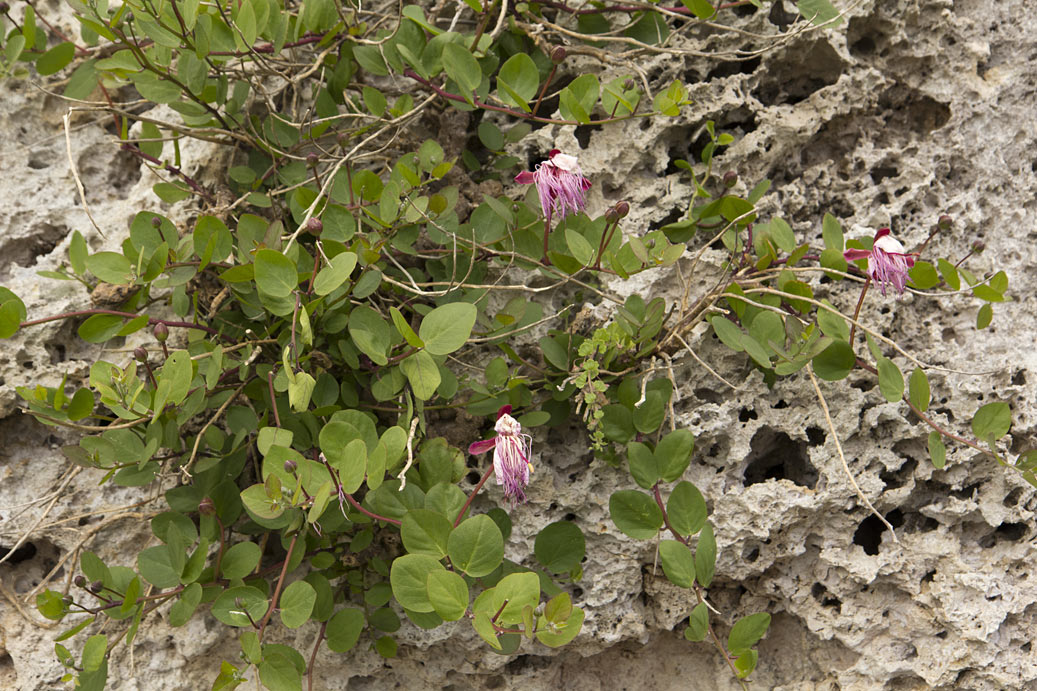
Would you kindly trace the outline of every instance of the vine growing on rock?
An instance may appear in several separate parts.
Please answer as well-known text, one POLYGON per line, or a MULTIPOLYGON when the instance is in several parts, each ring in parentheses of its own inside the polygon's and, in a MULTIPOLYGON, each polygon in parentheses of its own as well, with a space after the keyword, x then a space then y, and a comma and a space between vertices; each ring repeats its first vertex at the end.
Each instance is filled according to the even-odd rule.
MULTIPOLYGON (((722 32, 735 9, 760 10, 761 0, 717 4, 688 0, 678 7, 466 0, 458 7, 260 0, 227 3, 72 0, 81 31, 74 41, 39 17, 30 2, 16 19, 5 2, 0 73, 20 79, 72 70, 62 92, 80 110, 105 112, 120 146, 161 178, 153 192, 192 220, 182 223, 150 209, 137 212, 125 237, 115 227, 74 230, 64 266, 44 277, 82 283, 96 307, 63 314, 35 314, 9 289, 0 289, 0 338, 46 323, 73 320, 83 341, 107 346, 85 380, 17 389, 38 421, 85 433, 65 456, 119 486, 159 486, 165 506, 149 513, 154 542, 121 563, 107 563, 86 548, 78 556, 79 572, 64 589, 42 589, 35 603, 44 618, 72 623, 55 644, 68 681, 84 689, 102 689, 116 648, 131 645, 147 618, 162 616, 174 627, 208 613, 238 634, 242 656, 213 671, 213 689, 232 689, 253 673, 272 690, 310 688, 319 650, 344 653, 360 643, 393 658, 402 615, 425 630, 465 618, 490 649, 509 655, 523 645, 564 646, 579 634, 586 614, 567 587, 581 578, 586 538, 573 522, 559 519, 538 533, 533 554, 504 557, 511 527, 545 488, 536 482, 541 430, 580 419, 596 457, 628 470, 638 489, 618 487, 607 500, 614 526, 632 539, 655 541, 664 576, 688 592, 687 640, 711 642, 738 680, 750 677, 771 616, 759 611, 734 621, 708 604, 718 548, 705 497, 684 475, 694 454, 694 434, 677 426, 678 366, 710 367, 692 349, 706 328, 759 369, 768 383, 803 371, 830 423, 829 403, 818 381, 841 381, 856 369, 874 374, 883 397, 929 425, 932 462, 945 464, 945 439, 982 451, 1036 484, 1034 451, 1009 459, 1003 442, 1012 422, 1007 403, 987 403, 976 412, 970 439, 930 412, 929 363, 858 319, 865 299, 894 300, 907 289, 929 300, 967 291, 981 301, 976 328, 990 324, 993 304, 1009 299, 1005 272, 976 276, 960 260, 907 250, 887 231, 846 241, 838 218, 821 218, 823 248, 802 243, 780 215, 762 220, 757 205, 770 186, 764 179, 741 196, 738 175, 713 173, 714 155, 734 138, 707 123, 708 142, 698 161, 677 161, 694 183, 686 217, 655 230, 626 226, 630 204, 611 198, 600 215, 586 214, 589 179, 572 151, 544 151, 530 171, 513 153, 537 126, 606 126, 626 119, 676 118, 690 106, 685 83, 656 84, 637 62, 645 53, 692 53, 683 38, 693 31, 722 32), (681 300, 621 298, 614 288, 635 274, 666 269, 681 281, 681 300), (213 183, 182 153, 189 138, 207 143, 221 167, 213 183), (271 625, 317 632, 310 650, 269 642, 271 625), (710 248, 723 248, 722 272, 705 285, 696 270, 710 248)), ((729 57, 744 59, 841 20, 827 0, 800 0, 798 22, 729 57)), ((850 474, 833 426, 833 447, 850 474)), ((881 518, 858 488, 861 504, 881 518)))

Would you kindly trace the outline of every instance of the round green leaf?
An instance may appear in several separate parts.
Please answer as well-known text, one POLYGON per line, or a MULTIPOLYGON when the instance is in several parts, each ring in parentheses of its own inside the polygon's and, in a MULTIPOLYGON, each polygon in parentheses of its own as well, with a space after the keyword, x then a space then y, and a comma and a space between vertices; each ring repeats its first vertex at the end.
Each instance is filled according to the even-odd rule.
POLYGON ((330 650, 340 653, 346 652, 354 647, 357 643, 365 621, 363 612, 356 608, 348 607, 335 613, 328 621, 325 631, 327 645, 330 650))
POLYGON ((453 530, 448 539, 448 554, 453 565, 473 577, 486 576, 499 566, 503 558, 504 545, 502 533, 494 521, 488 515, 482 514, 465 520, 453 530))
POLYGON ((1007 434, 1011 426, 1011 410, 1008 403, 1002 402, 994 402, 982 406, 975 414, 972 421, 972 430, 974 435, 980 439, 985 440, 992 435, 994 439, 998 439, 1007 434))
POLYGON ((845 341, 835 340, 826 349, 812 359, 814 372, 820 379, 828 381, 835 381, 843 379, 848 375, 855 365, 855 357, 852 347, 845 341))
POLYGON ((580 564, 585 554, 585 538, 581 530, 573 523, 566 521, 551 523, 539 532, 535 540, 534 551, 537 558, 544 567, 550 571, 557 573, 569 572, 580 564))
POLYGON ((386 354, 391 344, 391 331, 389 325, 375 310, 368 306, 362 305, 353 310, 349 316, 348 329, 355 345, 375 363, 383 366, 389 363, 386 354))
POLYGON ((743 655, 762 638, 770 625, 771 615, 767 613, 755 613, 742 618, 735 623, 728 636, 727 647, 730 652, 737 656, 743 655))
POLYGON ((664 524, 662 511, 653 499, 642 492, 634 490, 619 490, 611 495, 609 503, 610 514, 614 523, 625 534, 635 539, 652 539, 664 524))
POLYGON ((170 588, 180 584, 180 570, 176 569, 170 546, 166 545, 159 545, 142 550, 138 555, 137 562, 138 569, 142 577, 157 588, 170 588))
POLYGON ((877 363, 878 375, 880 390, 888 402, 898 402, 902 399, 904 391, 904 381, 903 376, 898 367, 893 361, 887 358, 880 358, 877 363))
POLYGON ((527 53, 517 53, 511 57, 502 65, 497 77, 498 95, 505 103, 528 111, 528 102, 536 95, 540 79, 539 72, 532 58, 527 53))
POLYGON ((670 495, 667 505, 667 514, 669 518, 671 527, 681 535, 688 536, 695 534, 702 528, 705 523, 707 515, 707 508, 705 500, 699 490, 691 482, 683 481, 676 485, 670 495))
POLYGON ((461 618, 467 609, 469 600, 469 592, 468 585, 462 577, 454 572, 443 570, 438 570, 428 574, 427 585, 429 599, 436 613, 446 621, 454 621, 461 618))
POLYGON ((357 264, 357 254, 350 252, 344 252, 333 257, 328 265, 319 271, 314 281, 314 292, 318 295, 328 295, 339 287, 347 280, 357 264))
POLYGON ((42 55, 36 62, 36 67, 37 71, 41 76, 45 76, 53 74, 59 71, 69 64, 74 58, 75 46, 70 42, 64 42, 52 48, 42 55))
POLYGON ((694 587, 696 573, 694 559, 690 550, 687 546, 674 540, 664 540, 659 543, 659 552, 664 572, 668 580, 680 587, 689 588, 694 587))
POLYGON ((95 276, 102 281, 117 285, 131 283, 133 267, 129 259, 120 253, 110 252, 99 252, 87 256, 85 261, 87 269, 95 276))
POLYGON ((431 355, 423 349, 404 359, 399 365, 410 384, 415 397, 423 401, 430 399, 435 393, 442 380, 440 372, 431 355))
POLYGON ((678 479, 687 468, 694 448, 694 435, 690 430, 680 429, 671 432, 661 439, 655 451, 656 460, 662 479, 666 482, 672 482, 678 479))
POLYGON ((708 632, 709 614, 708 609, 705 602, 700 602, 692 611, 689 617, 689 623, 684 632, 684 637, 691 642, 698 642, 704 640, 708 632))
POLYGON ((290 629, 297 628, 306 622, 309 618, 316 600, 316 592, 312 585, 301 580, 289 584, 282 593, 278 604, 280 611, 280 616, 283 624, 290 629))
POLYGON ((425 509, 415 509, 408 512, 402 520, 401 529, 401 536, 405 549, 411 554, 425 554, 441 560, 447 553, 448 539, 453 528, 451 521, 439 513, 425 509))
POLYGON ((394 559, 390 572, 390 582, 394 596, 401 606, 416 612, 432 612, 434 608, 429 599, 427 585, 428 574, 437 570, 444 570, 443 566, 436 558, 422 554, 408 554, 394 559))
POLYGON ((925 412, 929 406, 931 395, 929 383, 924 371, 916 367, 909 378, 909 400, 919 411, 925 412))
POLYGON ((419 328, 419 337, 425 344, 426 350, 433 355, 447 355, 461 348, 469 337, 476 320, 478 312, 475 306, 469 303, 458 302, 444 305, 436 308, 423 318, 419 328))
POLYGON ((254 262, 255 266, 255 278, 258 289, 262 292, 275 297, 288 297, 298 285, 298 275, 295 265, 281 253, 271 249, 260 249, 256 253, 254 262))
POLYGON ((253 622, 259 622, 266 613, 269 603, 268 598, 258 589, 248 585, 229 588, 217 597, 212 606, 212 614, 220 621, 230 626, 239 627, 251 627, 253 622))

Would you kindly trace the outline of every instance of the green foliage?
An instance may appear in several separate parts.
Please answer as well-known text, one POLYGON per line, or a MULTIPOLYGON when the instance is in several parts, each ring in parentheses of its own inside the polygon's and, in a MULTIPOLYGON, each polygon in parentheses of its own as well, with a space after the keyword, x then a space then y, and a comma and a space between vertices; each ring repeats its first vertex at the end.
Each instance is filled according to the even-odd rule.
MULTIPOLYGON (((688 22, 724 22, 729 8, 702 0, 580 14, 563 42, 588 46, 578 69, 561 51, 541 52, 544 36, 557 36, 536 7, 520 3, 507 26, 491 28, 495 8, 470 0, 460 7, 466 21, 448 25, 416 4, 403 7, 398 25, 365 4, 310 0, 286 7, 268 2, 128 4, 72 0, 85 50, 39 23, 33 5, 0 40, 0 76, 64 79, 67 98, 96 101, 95 89, 135 89, 142 99, 168 109, 112 110, 123 149, 163 177, 152 189, 162 202, 187 206, 196 222, 188 229, 151 210, 137 213, 123 242, 95 252, 81 231, 71 233, 67 264, 44 275, 114 297, 114 306, 65 315, 31 315, 17 294, 0 287, 0 339, 44 321, 73 318, 79 338, 104 347, 85 380, 17 387, 26 407, 41 422, 90 432, 65 455, 119 486, 157 486, 159 476, 180 475, 150 525, 155 539, 113 564, 84 551, 73 593, 40 592, 36 605, 43 618, 70 622, 55 651, 77 689, 103 689, 111 647, 131 643, 145 616, 166 616, 174 628, 208 614, 239 635, 241 658, 214 671, 213 689, 232 689, 252 677, 271 690, 299 689, 316 654, 269 642, 269 627, 320 631, 313 645, 341 654, 358 647, 394 658, 402 616, 423 629, 466 619, 490 649, 509 656, 526 645, 563 646, 580 634, 585 614, 565 588, 582 578, 588 542, 577 522, 555 519, 535 536, 536 572, 505 558, 513 526, 526 517, 522 507, 483 509, 467 479, 474 466, 492 476, 492 455, 468 458, 450 423, 481 418, 485 438, 503 405, 540 445, 537 429, 583 422, 595 459, 630 475, 608 498, 611 521, 629 539, 655 541, 664 577, 695 595, 684 638, 713 641, 742 679, 754 671, 770 615, 753 613, 734 622, 723 650, 704 601, 717 569, 718 545, 703 492, 684 477, 694 460, 695 436, 678 422, 690 405, 679 374, 699 322, 769 386, 806 368, 826 383, 871 376, 885 401, 925 415, 934 392, 922 367, 903 377, 904 354, 859 321, 846 292, 864 278, 865 260, 848 263, 843 251, 871 245, 845 236, 839 219, 826 212, 817 249, 785 215, 760 216, 768 179, 741 190, 734 171, 719 179, 713 168, 734 136, 705 121, 706 142, 696 161, 675 160, 692 182, 686 213, 656 231, 623 226, 630 205, 615 200, 604 215, 569 214, 546 227, 537 193, 503 195, 492 183, 511 181, 521 161, 510 153, 540 124, 605 126, 629 118, 679 118, 691 103, 685 83, 647 84, 639 63, 615 57, 606 73, 586 66, 609 45, 595 40, 606 33, 647 49, 667 41, 688 22), (660 268, 694 269, 699 250, 717 240, 726 251, 722 284, 684 293, 684 300, 612 296, 610 282, 660 268), (228 203, 184 172, 192 137, 226 148, 228 203), (451 109, 475 113, 475 137, 450 149, 451 109), (437 137, 424 139, 411 124, 439 118, 437 137), (125 637, 105 638, 107 620, 125 622, 125 637), (60 642, 83 640, 78 658, 60 642), (690 242, 696 260, 681 263, 690 242), (864 333, 872 358, 858 346, 864 333)), ((963 289, 979 302, 977 329, 991 324, 994 304, 1012 300, 1004 271, 977 278, 959 261, 919 256, 909 276, 913 290, 963 289)), ((977 410, 971 429, 993 456, 1012 423, 1008 404, 993 401, 977 410)), ((842 16, 828 0, 800 0, 801 23, 838 24, 842 16)), ((946 432, 927 416, 932 463, 944 467, 946 432)), ((1037 484, 1030 451, 1010 466, 1037 484)))

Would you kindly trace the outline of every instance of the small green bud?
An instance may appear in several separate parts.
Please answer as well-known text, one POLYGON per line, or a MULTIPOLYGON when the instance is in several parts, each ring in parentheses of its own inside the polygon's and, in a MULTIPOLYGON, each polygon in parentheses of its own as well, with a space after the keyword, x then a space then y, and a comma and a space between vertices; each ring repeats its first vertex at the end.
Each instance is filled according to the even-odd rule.
POLYGON ((636 82, 633 78, 629 78, 624 81, 623 88, 626 90, 633 90, 636 86, 636 82))
POLYGON ((164 343, 168 339, 169 331, 168 326, 161 322, 158 322, 153 329, 153 334, 156 340, 160 343, 164 343))
POLYGON ((939 217, 937 224, 940 230, 948 230, 951 228, 953 220, 949 215, 944 214, 939 217))
POLYGON ((158 228, 161 226, 161 220, 159 217, 155 216, 156 217, 152 217, 150 222, 153 228, 158 228))
POLYGON ((292 460, 286 460, 283 465, 285 472, 290 473, 294 473, 297 468, 297 463, 292 460))
POLYGON ((986 246, 984 242, 980 240, 978 240, 973 243, 972 247, 972 251, 976 254, 980 254, 984 251, 986 246))
POLYGON ((604 216, 605 219, 608 224, 612 224, 617 223, 620 217, 617 210, 615 206, 609 208, 606 212, 604 216))
POLYGON ((734 171, 728 171, 723 175, 722 179, 724 186, 729 189, 733 188, 738 182, 738 174, 734 171))
POLYGON ((135 360, 142 363, 147 362, 148 358, 148 353, 143 347, 139 346, 134 349, 133 354, 135 360))

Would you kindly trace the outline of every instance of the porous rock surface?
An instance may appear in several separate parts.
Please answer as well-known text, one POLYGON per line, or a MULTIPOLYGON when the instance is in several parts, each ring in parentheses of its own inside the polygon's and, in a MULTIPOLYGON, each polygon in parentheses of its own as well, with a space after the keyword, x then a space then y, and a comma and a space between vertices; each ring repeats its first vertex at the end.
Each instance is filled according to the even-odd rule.
MULTIPOLYGON (((738 170, 742 192, 764 176, 775 182, 763 204, 789 221, 801 240, 820 244, 820 217, 827 211, 841 219, 850 238, 889 224, 910 250, 923 244, 940 213, 953 216, 953 229, 936 235, 927 248, 934 256, 961 257, 976 239, 987 244, 973 269, 1007 271, 1014 301, 996 305, 993 327, 975 331, 976 300, 969 297, 869 296, 861 319, 939 369, 930 371, 937 419, 964 434, 975 408, 992 399, 1012 403, 1016 453, 1034 442, 1037 311, 1034 211, 1037 67, 1036 25, 1026 0, 866 0, 852 4, 842 27, 805 33, 750 62, 722 62, 668 55, 645 58, 644 68, 655 84, 689 81, 694 104, 682 117, 596 129, 542 128, 523 152, 579 148, 583 170, 593 181, 592 210, 623 197, 632 204, 627 231, 676 220, 687 206, 691 186, 671 161, 696 156, 707 118, 738 139, 717 161, 718 170, 738 170)), ((758 373, 701 329, 692 334, 696 353, 739 390, 731 391, 690 358, 677 364, 677 424, 697 434, 697 449, 686 475, 708 498, 721 552, 710 597, 721 636, 739 615, 772 612, 773 624, 762 644, 754 689, 1037 689, 1037 659, 1029 641, 1037 625, 1033 490, 1016 476, 961 446, 951 445, 946 469, 934 470, 925 447, 928 428, 882 398, 870 374, 821 387, 851 471, 866 496, 896 529, 897 543, 859 501, 842 467, 831 431, 805 372, 767 388, 758 373)), ((398 658, 385 661, 362 645, 347 655, 319 654, 314 683, 320 689, 736 689, 717 652, 680 636, 692 602, 654 567, 653 543, 629 541, 608 517, 607 496, 632 480, 582 452, 576 427, 540 435, 530 503, 515 509, 508 557, 527 560, 538 529, 571 513, 587 537, 587 556, 574 598, 588 612, 582 635, 558 652, 527 644, 512 658, 491 654, 464 621, 429 632, 403 626, 398 658)), ((42 627, 32 607, 34 587, 52 570, 61 584, 73 575, 67 559, 80 546, 122 564, 151 538, 134 507, 155 491, 100 487, 93 472, 71 473, 57 448, 72 439, 21 416, 11 387, 84 376, 98 349, 75 340, 73 327, 56 323, 21 332, 0 350, 0 546, 10 549, 27 534, 23 551, 0 567, 0 687, 27 690, 60 688, 52 641, 59 629, 42 627)), ((73 119, 72 149, 92 213, 108 239, 92 230, 68 172, 60 102, 20 82, 8 82, 0 99, 4 210, 0 217, 0 283, 16 290, 34 315, 85 307, 89 299, 75 282, 41 281, 34 273, 63 261, 72 229, 85 233, 93 249, 116 248, 136 210, 160 207, 149 191, 154 179, 117 149, 88 112, 73 119)), ((156 691, 209 688, 221 660, 238 661, 238 644, 223 626, 205 615, 176 630, 157 617, 144 626, 132 650, 116 652, 109 688, 156 691)), ((675 299, 683 288, 668 269, 614 289, 675 299)), ((743 28, 774 33, 781 11, 746 18, 743 28)), ((851 310, 855 294, 815 283, 818 293, 851 310)), ((316 632, 305 628, 276 634, 308 651, 316 632)), ((706 252, 699 276, 715 272, 719 254, 706 252)), ((693 45, 732 46, 730 37, 693 45)), ((189 210, 166 210, 181 221, 189 210)))

